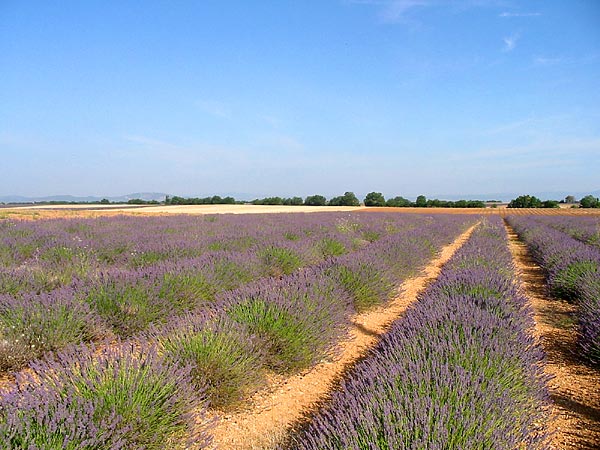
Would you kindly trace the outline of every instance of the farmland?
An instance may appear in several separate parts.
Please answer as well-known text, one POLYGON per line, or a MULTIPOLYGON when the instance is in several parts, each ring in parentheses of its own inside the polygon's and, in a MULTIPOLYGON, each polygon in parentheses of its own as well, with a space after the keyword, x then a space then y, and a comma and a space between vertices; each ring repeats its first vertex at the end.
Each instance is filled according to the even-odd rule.
MULTIPOLYGON (((332 448, 544 448, 552 434, 552 396, 536 311, 521 286, 501 214, 400 213, 386 209, 377 211, 312 212, 308 214, 194 215, 116 215, 0 221, 0 376, 3 381, 0 402, 0 448, 125 448, 332 448)), ((553 298, 573 302, 576 359, 590 371, 591 382, 598 381, 600 254, 596 245, 595 218, 515 215, 507 219, 544 273, 553 298)))

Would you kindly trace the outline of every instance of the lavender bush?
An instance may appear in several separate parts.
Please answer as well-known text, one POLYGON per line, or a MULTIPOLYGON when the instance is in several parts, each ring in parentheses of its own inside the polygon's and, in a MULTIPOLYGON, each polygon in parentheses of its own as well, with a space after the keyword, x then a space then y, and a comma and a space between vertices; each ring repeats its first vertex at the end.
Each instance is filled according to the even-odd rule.
POLYGON ((248 330, 259 338, 267 353, 267 365, 275 370, 284 371, 293 371, 305 368, 327 355, 343 333, 351 312, 351 301, 346 292, 338 287, 320 268, 311 268, 279 280, 272 280, 269 284, 256 283, 224 295, 221 308, 235 321, 246 326, 248 330))
POLYGON ((203 406, 197 394, 192 392, 189 368, 178 368, 165 362, 152 347, 136 348, 125 343, 99 351, 92 347, 81 346, 58 354, 56 358, 31 363, 31 372, 19 375, 16 386, 0 398, 0 448, 5 450, 28 449, 136 449, 201 448, 209 444, 205 430, 196 428, 192 411, 203 406))
POLYGON ((576 303, 578 307, 576 315, 578 320, 578 345, 582 351, 581 356, 593 364, 600 364, 598 353, 600 346, 600 263, 600 250, 577 240, 559 230, 563 226, 554 226, 558 221, 541 220, 531 217, 509 217, 508 221, 530 249, 534 258, 546 272, 548 285, 554 295, 576 303))
POLYGON ((100 339, 108 335, 108 331, 98 316, 84 303, 78 300, 74 295, 73 290, 65 288, 38 295, 27 295, 17 298, 5 295, 0 297, 0 371, 15 370, 20 368, 32 359, 41 356, 44 352, 60 350, 70 344, 75 344, 87 341, 100 339))
POLYGON ((479 229, 445 268, 441 277, 388 333, 368 358, 357 365, 326 407, 296 435, 292 437, 285 448, 304 449, 482 449, 545 448, 545 435, 539 428, 545 418, 544 407, 547 401, 546 379, 541 366, 543 356, 531 333, 531 312, 511 281, 507 283, 507 274, 512 267, 501 224, 495 221, 479 229), (490 271, 489 266, 481 261, 502 259, 508 266, 501 271, 490 271), (470 276, 464 272, 463 261, 477 261, 478 270, 470 276), (499 254, 498 242, 505 242, 499 254), (489 278, 489 290, 484 288, 489 278))
POLYGON ((563 232, 576 239, 596 247, 600 248, 600 219, 596 217, 568 216, 549 216, 547 217, 541 216, 536 218, 536 222, 546 225, 563 232))
POLYGON ((579 343, 584 353, 590 362, 600 366, 600 276, 592 273, 587 273, 582 280, 581 295, 579 299, 579 309, 578 313, 579 325, 579 343))
POLYGON ((150 334, 150 338, 157 341, 160 348, 166 359, 174 363, 192 368, 192 380, 197 390, 204 393, 211 407, 221 408, 230 406, 241 400, 249 393, 264 383, 263 367, 265 357, 264 352, 256 337, 250 334, 245 328, 222 314, 206 314, 186 315, 160 329, 153 330, 150 334))

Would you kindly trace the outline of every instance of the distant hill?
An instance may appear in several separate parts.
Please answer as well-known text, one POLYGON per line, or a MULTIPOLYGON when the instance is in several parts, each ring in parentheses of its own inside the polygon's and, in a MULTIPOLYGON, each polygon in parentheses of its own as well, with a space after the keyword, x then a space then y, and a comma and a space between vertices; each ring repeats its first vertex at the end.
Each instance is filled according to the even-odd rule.
MULTIPOLYGON (((15 195, 0 196, 0 203, 26 203, 49 202, 98 202, 105 198, 114 203, 127 203, 128 200, 135 199, 141 199, 147 201, 164 201, 167 195, 173 196, 173 194, 159 193, 155 192, 140 192, 119 196, 86 196, 58 195, 39 197, 30 197, 15 195)), ((596 190, 591 192, 575 192, 563 191, 541 192, 497 193, 473 194, 441 194, 425 195, 428 199, 451 200, 449 201, 464 200, 496 200, 507 202, 521 195, 533 195, 543 200, 563 200, 567 195, 572 195, 578 200, 587 195, 592 195, 596 197, 600 197, 600 190, 596 190)), ((256 198, 265 197, 265 195, 255 195, 247 193, 211 193, 203 195, 188 195, 174 194, 183 197, 202 197, 215 195, 219 195, 223 197, 231 196, 238 200, 249 200, 256 198)), ((401 191, 388 196, 404 195, 401 191)), ((364 195, 357 195, 361 200, 364 195)), ((270 195, 279 195, 277 192, 270 195)), ((406 198, 412 198, 408 194, 406 198)))
POLYGON ((39 197, 30 197, 14 195, 0 196, 0 202, 5 203, 26 203, 49 202, 98 202, 105 198, 112 202, 121 203, 125 203, 129 200, 134 199, 141 199, 147 201, 155 200, 158 201, 163 201, 167 194, 163 193, 133 193, 121 196, 106 196, 102 197, 98 196, 84 196, 62 195, 58 195, 39 197))

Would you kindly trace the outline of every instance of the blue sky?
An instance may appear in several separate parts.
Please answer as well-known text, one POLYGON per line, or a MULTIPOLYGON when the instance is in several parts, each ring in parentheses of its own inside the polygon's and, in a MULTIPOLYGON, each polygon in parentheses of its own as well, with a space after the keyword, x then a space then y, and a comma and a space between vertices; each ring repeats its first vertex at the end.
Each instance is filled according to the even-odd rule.
POLYGON ((251 196, 362 193, 373 191, 402 196, 511 192, 570 191, 583 192, 600 189, 600 1, 373 0, 239 1, 0 1, 0 194, 41 195, 65 194, 106 196, 146 191, 199 196, 242 192, 251 196))

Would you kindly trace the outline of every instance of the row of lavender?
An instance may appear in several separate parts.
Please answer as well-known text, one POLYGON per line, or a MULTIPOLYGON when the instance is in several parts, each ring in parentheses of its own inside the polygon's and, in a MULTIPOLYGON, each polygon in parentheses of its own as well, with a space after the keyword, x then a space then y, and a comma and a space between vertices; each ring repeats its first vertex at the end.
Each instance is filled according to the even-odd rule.
POLYGON ((544 224, 563 232, 576 239, 590 245, 600 248, 600 217, 572 216, 536 216, 535 219, 538 223, 544 224))
MULTIPOLYGON (((541 221, 536 218, 527 216, 509 216, 507 220, 531 251, 533 257, 546 272, 548 287, 555 296, 575 302, 578 306, 577 315, 579 331, 578 340, 581 356, 593 364, 600 365, 600 250, 558 230, 551 221, 541 221)), ((555 222, 562 223, 562 219, 555 222)))
POLYGON ((128 341, 98 348, 91 345, 72 347, 30 364, 30 370, 18 373, 16 384, 0 397, 0 449, 35 448, 60 449, 117 449, 202 448, 209 440, 209 424, 201 417, 208 403, 222 409, 242 399, 264 382, 265 367, 284 374, 308 367, 331 353, 340 337, 344 335, 351 314, 389 299, 396 284, 423 265, 441 245, 448 242, 473 221, 473 217, 438 216, 426 226, 389 235, 351 255, 345 255, 282 277, 274 277, 219 294, 213 303, 201 309, 151 328, 128 341))
POLYGON ((0 294, 49 291, 57 287, 68 286, 75 280, 93 280, 106 271, 150 268, 163 262, 171 263, 190 260, 203 264, 202 258, 225 258, 230 255, 254 255, 256 271, 273 274, 320 261, 324 258, 352 251, 402 228, 421 225, 419 220, 406 220, 389 216, 326 214, 308 214, 292 219, 288 213, 269 217, 258 215, 249 216, 165 217, 121 217, 90 219, 63 219, 39 221, 0 221, 0 294))
POLYGON ((532 335, 532 313, 516 286, 512 262, 500 218, 492 218, 489 223, 480 226, 465 245, 444 268, 440 277, 390 330, 367 359, 358 364, 334 395, 330 403, 287 443, 286 448, 327 450, 334 449, 487 449, 544 448, 545 434, 542 427, 548 398, 542 366, 543 354, 532 335))
POLYGON ((97 223, 90 220, 56 220, 28 223, 2 222, 4 254, 19 255, 20 267, 0 269, 0 287, 17 287, 9 294, 0 295, 0 371, 18 368, 46 351, 55 351, 70 343, 99 340, 116 336, 126 338, 145 330, 152 323, 160 323, 190 311, 197 311, 212 303, 223 293, 264 277, 287 275, 297 270, 361 250, 381 239, 380 248, 390 238, 425 239, 436 230, 428 226, 433 219, 424 216, 407 218, 387 215, 312 214, 308 215, 278 215, 274 217, 246 216, 244 222, 237 216, 203 219, 183 217, 140 218, 122 217, 98 219, 97 223), (71 269, 79 264, 84 255, 91 259, 101 251, 125 247, 137 254, 151 251, 173 260, 159 261, 142 268, 128 268, 127 261, 111 266, 98 266, 80 277, 74 276, 71 269), (48 291, 33 289, 38 279, 48 280, 50 274, 61 271, 66 275, 59 285, 68 284, 48 291), (52 251, 54 245, 65 254, 79 257, 52 260, 49 267, 43 256, 52 251), (23 248, 35 245, 34 257, 22 259, 23 248), (209 252, 194 258, 180 257, 200 250, 209 252), (114 237, 121 231, 133 242, 126 244, 123 237, 114 237), (87 238, 85 245, 77 248, 81 235, 87 238), (69 240, 75 241, 74 246, 64 247, 69 240), (160 247, 178 249, 158 252, 160 247), (211 250, 217 243, 222 250, 211 250), (223 230, 232 234, 223 236, 223 230))

